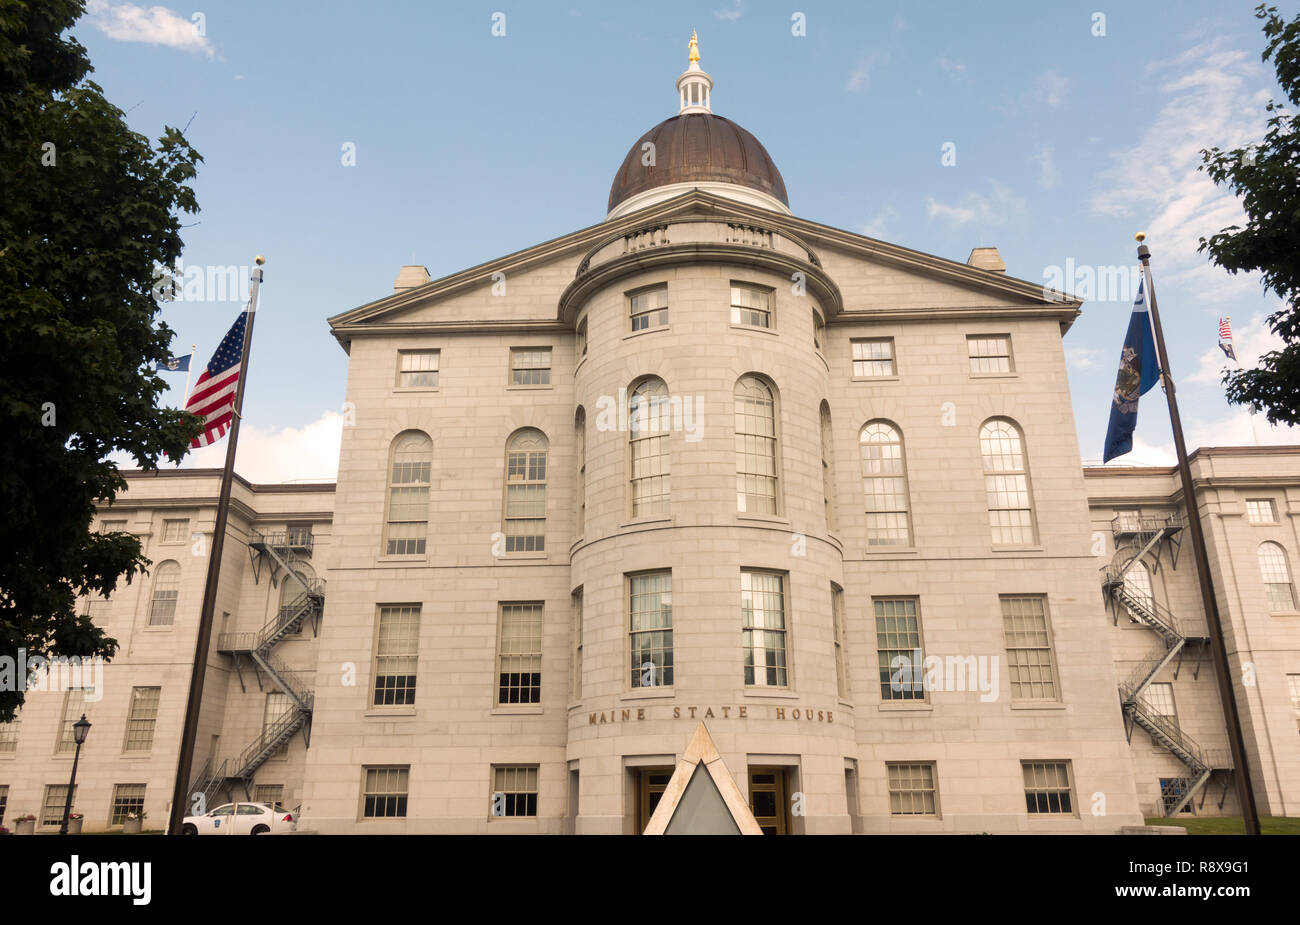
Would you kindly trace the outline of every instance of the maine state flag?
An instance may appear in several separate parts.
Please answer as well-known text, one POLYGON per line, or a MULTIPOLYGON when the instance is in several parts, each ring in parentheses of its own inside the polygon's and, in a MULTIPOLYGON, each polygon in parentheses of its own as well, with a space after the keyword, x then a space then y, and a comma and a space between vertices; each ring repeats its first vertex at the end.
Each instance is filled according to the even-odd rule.
POLYGON ((1143 290, 1144 283, 1140 282, 1121 355, 1112 404, 1103 458, 1104 462, 1131 452, 1133 434, 1136 427, 1139 398, 1155 385, 1159 376, 1157 354, 1143 290))

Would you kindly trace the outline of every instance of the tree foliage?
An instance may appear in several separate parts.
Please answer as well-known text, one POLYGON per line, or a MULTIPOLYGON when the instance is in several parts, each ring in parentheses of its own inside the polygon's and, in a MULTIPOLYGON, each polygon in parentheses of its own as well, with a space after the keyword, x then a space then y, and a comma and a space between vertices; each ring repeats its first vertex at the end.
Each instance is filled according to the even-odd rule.
MULTIPOLYGON (((163 455, 179 461, 199 428, 196 417, 157 405, 167 384, 152 371, 169 356, 172 332, 156 318, 160 309, 151 292, 156 266, 173 266, 181 253, 180 214, 198 211, 189 185, 201 159, 177 130, 166 128, 156 148, 128 127, 122 114, 87 77, 92 70, 85 49, 66 33, 85 9, 81 0, 0 0, 0 513, 0 656, 113 656, 118 645, 77 608, 78 597, 108 593, 148 568, 136 536, 91 532, 96 505, 111 502, 127 485, 108 455, 124 451, 142 468, 153 469, 163 455)), ((0 690, 0 723, 9 720, 22 701, 22 691, 0 690)))
MULTIPOLYGON (((1268 317, 1269 328, 1283 340, 1283 347, 1261 357, 1257 368, 1225 372, 1224 379, 1230 403, 1262 407, 1270 423, 1300 424, 1300 122, 1282 103, 1270 100, 1264 109, 1269 113, 1266 133, 1260 143, 1225 151, 1217 147, 1202 151, 1202 167, 1217 184, 1226 184, 1241 200, 1247 220, 1245 227, 1233 225, 1200 242, 1200 250, 1230 273, 1259 271, 1265 288, 1281 297, 1285 305, 1268 317)), ((1293 107, 1300 107, 1300 15, 1288 22, 1279 17, 1277 8, 1261 4, 1255 11, 1268 41, 1261 60, 1272 61, 1281 87, 1293 107)))

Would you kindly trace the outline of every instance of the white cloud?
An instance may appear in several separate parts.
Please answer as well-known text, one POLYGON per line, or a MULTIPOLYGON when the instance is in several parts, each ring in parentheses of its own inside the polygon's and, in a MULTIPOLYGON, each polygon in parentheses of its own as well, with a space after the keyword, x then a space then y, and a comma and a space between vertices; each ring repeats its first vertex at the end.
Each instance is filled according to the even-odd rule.
POLYGON ((1051 189, 1059 185, 1060 175, 1054 161, 1054 148, 1050 145, 1041 145, 1035 152, 1032 158, 1039 166, 1039 185, 1044 189, 1051 189))
POLYGON ((861 61, 851 73, 846 84, 846 89, 851 92, 858 92, 869 87, 872 68, 876 62, 876 55, 871 55, 861 61))
MULTIPOLYGON (((1201 447, 1234 447, 1259 445, 1267 446, 1300 444, 1300 428, 1270 425, 1262 414, 1252 416, 1243 408, 1218 419, 1199 422, 1192 421, 1185 425, 1185 436, 1189 453, 1201 447)), ((1176 466, 1176 453, 1172 442, 1148 443, 1135 433, 1132 452, 1110 461, 1106 466, 1176 466)), ((1145 397, 1139 416, 1139 430, 1145 416, 1152 414, 1167 416, 1162 394, 1154 390, 1145 397)), ((1084 459, 1085 465, 1101 465, 1100 459, 1084 459)))
POLYGON ((1176 58, 1147 66, 1148 92, 1153 113, 1143 128, 1136 126, 1133 145, 1111 153, 1111 164, 1098 175, 1092 209, 1096 215, 1134 219, 1135 225, 1148 232, 1149 242, 1166 279, 1185 285, 1188 293, 1205 301, 1219 303, 1234 296, 1258 295, 1256 274, 1228 275, 1198 252, 1198 241, 1244 219, 1240 204, 1227 188, 1216 187, 1211 179, 1199 170, 1201 149, 1216 146, 1227 150, 1263 136, 1264 114, 1260 86, 1267 78, 1254 53, 1226 48, 1218 39, 1190 48, 1176 58))
POLYGON ((89 0, 87 7, 88 21, 110 38, 121 41, 160 45, 180 50, 199 52, 214 58, 215 50, 195 22, 162 6, 142 7, 127 3, 114 3, 109 0, 89 0))
POLYGON ((988 195, 971 191, 956 203, 948 204, 938 202, 932 197, 925 197, 927 212, 931 219, 937 218, 955 227, 975 221, 982 225, 989 226, 1004 224, 1023 215, 1026 211, 1026 203, 1007 187, 995 181, 990 181, 991 191, 988 195))
MULTIPOLYGON (((241 476, 254 483, 271 484, 293 480, 332 479, 336 478, 344 417, 337 412, 327 411, 319 418, 301 428, 284 428, 277 430, 267 430, 246 422, 241 427, 235 470, 241 476)), ((182 468, 222 467, 227 445, 223 440, 213 445, 193 451, 182 462, 182 468)))
POLYGON ((743 0, 734 0, 734 5, 730 9, 718 10, 714 11, 714 17, 719 20, 726 21, 735 21, 741 18, 743 14, 743 0))
POLYGON ((1095 368, 1104 358, 1104 351, 1099 348, 1094 348, 1074 346, 1066 348, 1065 353, 1067 363, 1070 367, 1081 370, 1095 368))
POLYGON ((1032 99, 1037 102, 1053 108, 1064 106, 1072 81, 1053 70, 1048 70, 1038 78, 1030 94, 1032 99))
POLYGON ((858 233, 869 237, 880 238, 884 235, 889 222, 898 216, 898 211, 891 206, 886 205, 879 210, 874 217, 858 226, 858 233))

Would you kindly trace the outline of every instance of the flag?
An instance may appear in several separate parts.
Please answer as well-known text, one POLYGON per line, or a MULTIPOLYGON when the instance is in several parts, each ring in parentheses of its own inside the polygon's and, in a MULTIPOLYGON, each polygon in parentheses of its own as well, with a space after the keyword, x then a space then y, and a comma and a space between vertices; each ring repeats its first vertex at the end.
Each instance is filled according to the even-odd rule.
POLYGON ((1219 345, 1227 357, 1237 363, 1237 358, 1232 340, 1232 334, 1230 324, 1230 318, 1220 318, 1219 329, 1219 345))
POLYGON ((1123 347, 1112 401, 1110 417, 1103 456, 1104 463, 1131 451, 1133 434, 1136 427, 1139 398, 1155 385, 1159 374, 1157 355, 1143 289, 1144 282, 1140 282, 1123 347))
POLYGON ((190 363, 192 355, 186 355, 182 357, 171 357, 157 368, 160 371, 172 372, 183 371, 188 372, 190 368, 190 363))
POLYGON ((204 432, 193 440, 191 446, 196 448, 212 444, 225 435, 232 420, 233 409, 242 369, 244 335, 248 314, 246 310, 240 314, 237 320, 225 336, 204 371, 198 379, 184 409, 204 419, 204 432))

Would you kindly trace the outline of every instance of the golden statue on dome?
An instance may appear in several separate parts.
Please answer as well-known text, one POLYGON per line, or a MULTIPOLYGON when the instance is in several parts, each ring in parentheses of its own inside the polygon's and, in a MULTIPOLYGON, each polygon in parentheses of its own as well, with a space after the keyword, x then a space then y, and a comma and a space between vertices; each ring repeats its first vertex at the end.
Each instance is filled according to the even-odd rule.
POLYGON ((689 44, 689 56, 688 60, 693 63, 700 60, 697 35, 695 30, 693 29, 691 38, 689 44))

